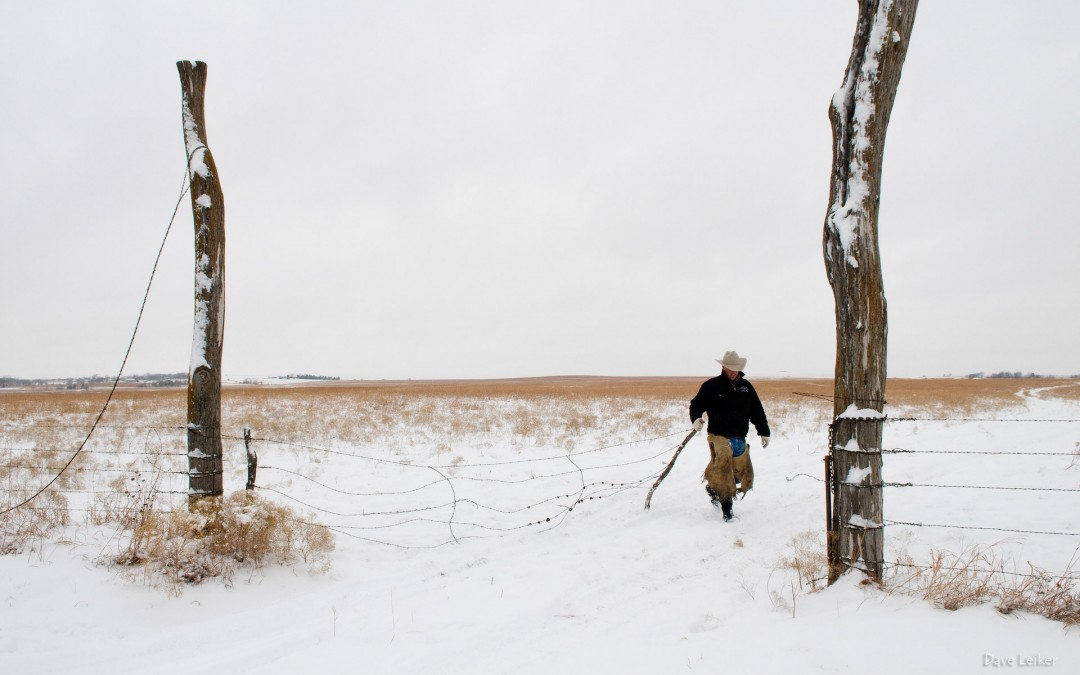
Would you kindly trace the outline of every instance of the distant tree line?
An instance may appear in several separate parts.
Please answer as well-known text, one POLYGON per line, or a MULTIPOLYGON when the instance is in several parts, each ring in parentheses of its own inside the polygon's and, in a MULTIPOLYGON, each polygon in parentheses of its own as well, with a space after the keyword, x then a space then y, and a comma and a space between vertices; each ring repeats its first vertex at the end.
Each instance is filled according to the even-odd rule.
POLYGON ((341 377, 333 376, 324 376, 309 374, 289 374, 281 377, 281 379, 311 380, 334 381, 339 381, 341 377))
MULTIPOLYGON (((999 378, 1013 379, 1036 378, 1057 377, 1055 376, 1046 376, 1041 374, 1031 373, 1023 373, 1019 371, 1012 372, 1004 371, 988 374, 981 372, 967 375, 966 377, 970 379, 999 378)), ((1074 379, 1080 378, 1080 374, 1067 377, 1074 379)))
POLYGON ((95 386, 111 383, 111 379, 101 376, 93 375, 88 377, 75 378, 27 379, 8 377, 0 377, 0 388, 45 388, 74 390, 85 389, 95 386))
MULTIPOLYGON (((0 388, 44 388, 68 390, 83 390, 98 386, 106 386, 111 384, 116 378, 96 375, 86 377, 72 378, 28 379, 0 376, 0 388)), ((186 384, 187 373, 159 374, 155 373, 127 376, 121 377, 120 382, 129 386, 165 387, 175 386, 182 386, 186 384)))
POLYGON ((327 381, 339 381, 341 378, 337 376, 328 376, 309 374, 289 374, 285 375, 275 376, 264 378, 246 378, 241 380, 240 384, 245 385, 258 385, 266 383, 267 381, 280 380, 304 380, 327 381))

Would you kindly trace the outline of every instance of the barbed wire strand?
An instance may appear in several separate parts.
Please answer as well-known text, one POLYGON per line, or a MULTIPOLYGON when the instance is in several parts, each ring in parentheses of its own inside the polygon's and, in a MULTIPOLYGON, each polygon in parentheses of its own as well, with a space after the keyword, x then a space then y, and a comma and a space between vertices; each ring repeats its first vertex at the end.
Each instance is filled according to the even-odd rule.
MULTIPOLYGON (((368 526, 333 524, 328 525, 302 520, 295 521, 308 525, 321 525, 329 530, 339 534, 363 541, 408 550, 431 550, 469 539, 480 539, 494 536, 501 537, 510 532, 532 527, 551 524, 555 516, 549 516, 541 520, 530 521, 525 524, 503 528, 459 521, 456 521, 458 525, 472 526, 502 533, 498 535, 458 535, 458 540, 448 540, 438 544, 417 546, 403 544, 376 539, 355 534, 348 530, 371 530, 386 529, 415 522, 425 522, 440 523, 444 522, 426 518, 413 518, 393 524, 368 526)), ((636 487, 643 490, 642 485, 654 479, 659 471, 638 481, 636 487)), ((600 498, 595 495, 578 499, 575 505, 582 503, 587 499, 600 498)), ((559 526, 563 521, 559 521, 542 531, 547 531, 559 526)), ((562 506, 564 518, 571 508, 562 506)), ((618 487, 617 491, 629 489, 629 487, 618 487)))
POLYGON ((935 571, 942 570, 946 571, 965 572, 990 576, 997 574, 1002 575, 1040 579, 1065 579, 1071 581, 1079 581, 1080 577, 1067 572, 1063 573, 1050 572, 1030 573, 1012 572, 1000 569, 972 569, 968 567, 940 566, 929 566, 897 562, 886 562, 882 565, 887 568, 905 567, 927 571, 935 571))
MULTIPOLYGON (((257 489, 274 492, 308 508, 340 517, 360 517, 410 514, 422 511, 429 511, 454 506, 458 503, 471 505, 477 508, 505 514, 512 514, 527 510, 558 499, 574 498, 573 505, 564 508, 570 510, 578 504, 591 499, 596 499, 601 492, 617 492, 638 487, 656 476, 656 471, 637 481, 624 482, 602 481, 584 482, 584 471, 591 469, 578 467, 576 471, 569 471, 564 474, 577 474, 582 477, 583 485, 577 493, 561 494, 511 510, 501 509, 484 504, 468 498, 459 498, 454 490, 454 501, 415 509, 402 509, 391 511, 363 511, 359 513, 343 513, 320 507, 290 494, 277 486, 255 485, 257 489), (587 488, 601 486, 598 490, 586 495, 587 488)), ((452 483, 461 477, 446 477, 441 475, 439 480, 409 490, 380 493, 351 493, 328 486, 298 472, 276 468, 337 492, 357 496, 395 496, 413 493, 444 481, 452 483)), ((628 462, 623 465, 629 465, 640 462, 628 462)), ((411 519, 403 522, 413 522, 418 519, 411 519)))
MULTIPOLYGON (((472 468, 479 468, 564 460, 570 455, 578 457, 619 447, 650 442, 667 438, 685 433, 685 431, 677 431, 665 435, 616 443, 574 453, 533 458, 490 462, 464 463, 443 467, 459 469, 472 468)), ((380 463, 420 469, 429 468, 429 464, 415 464, 405 460, 395 460, 306 444, 298 442, 259 437, 251 437, 251 442, 262 442, 320 452, 380 463)), ((223 435, 222 439, 237 440, 243 440, 243 437, 223 435)))
POLYGON ((979 526, 956 525, 944 524, 922 523, 887 520, 883 520, 883 524, 888 525, 898 525, 916 527, 925 527, 990 531, 1010 532, 1013 533, 1080 537, 1080 533, 1047 531, 1041 531, 979 526))
MULTIPOLYGON (((998 486, 951 484, 924 484, 909 482, 884 482, 870 484, 842 481, 841 485, 854 489, 880 489, 888 487, 946 488, 951 489, 974 489, 1049 492, 1080 492, 1080 489, 1070 488, 1037 487, 1017 486, 998 486)), ((806 474, 796 474, 811 477, 806 474)))
POLYGON ((963 455, 1012 456, 1057 456, 1080 457, 1077 452, 1060 452, 1038 451, 1031 452, 1015 451, 939 450, 914 450, 901 448, 880 449, 881 454, 940 454, 963 455))
POLYGON ((340 489, 319 481, 302 473, 289 469, 268 465, 258 467, 259 474, 266 471, 277 471, 296 476, 312 483, 318 486, 339 494, 356 497, 367 497, 400 496, 421 491, 427 488, 441 483, 442 479, 432 481, 421 486, 406 490, 381 492, 356 492, 340 489))
POLYGON ((928 484, 912 483, 881 483, 879 487, 905 487, 928 488, 963 489, 977 489, 992 490, 1015 491, 1050 492, 1080 492, 1080 489, 1074 488, 1037 487, 1015 486, 999 486, 952 484, 928 484))
POLYGON ((353 513, 345 513, 331 510, 314 505, 281 490, 275 487, 255 485, 256 490, 272 492, 278 494, 307 508, 323 513, 340 517, 352 517, 398 515, 412 513, 417 513, 437 510, 453 506, 453 502, 447 502, 439 504, 408 509, 384 511, 364 511, 353 513))
POLYGON ((929 417, 895 417, 887 416, 881 419, 887 422, 909 422, 913 421, 936 422, 986 422, 990 423, 1005 422, 1013 423, 1017 422, 1046 423, 1075 423, 1080 422, 1080 419, 1053 419, 1045 418, 1041 419, 1027 418, 982 418, 960 417, 937 418, 929 417))
MULTIPOLYGON (((657 453, 644 458, 619 463, 581 467, 569 471, 531 476, 517 479, 503 479, 487 477, 463 476, 453 476, 454 480, 463 481, 486 482, 504 484, 518 484, 550 478, 561 477, 574 474, 580 471, 593 471, 601 469, 627 467, 647 462, 667 455, 671 448, 667 448, 657 453)), ((412 493, 437 484, 442 481, 434 481, 410 490, 391 492, 356 493, 338 489, 316 480, 301 473, 278 467, 268 466, 264 468, 285 472, 299 477, 332 491, 352 496, 393 496, 412 493)), ((408 465, 415 467, 421 467, 427 465, 408 465)))
MULTIPOLYGON (((415 493, 443 482, 443 479, 433 481, 417 487, 406 490, 382 492, 352 492, 333 487, 299 472, 273 466, 263 466, 259 470, 270 470, 283 472, 303 479, 330 491, 349 496, 368 497, 398 496, 415 493)), ((518 479, 502 479, 486 477, 453 476, 453 480, 461 481, 486 482, 504 484, 520 484, 532 481, 565 476, 579 473, 580 468, 563 472, 526 477, 518 479)), ((594 467, 586 467, 582 470, 589 471, 610 468, 622 468, 650 461, 667 454, 670 449, 666 449, 658 453, 645 458, 621 463, 602 465, 594 467)), ((426 467, 426 465, 407 465, 418 468, 426 467)))
MULTIPOLYGON (((478 507, 495 511, 500 510, 479 503, 471 499, 459 499, 455 497, 453 501, 432 505, 407 509, 372 511, 363 511, 352 513, 346 513, 332 510, 315 505, 286 492, 278 486, 256 485, 254 489, 268 491, 278 494, 312 510, 339 517, 358 517, 400 515, 437 510, 450 507, 454 507, 456 503, 471 503, 478 507)), ((584 500, 583 495, 587 487, 599 484, 610 484, 604 481, 585 484, 577 493, 556 496, 517 510, 524 510, 557 499, 573 497, 576 504, 584 500)), ((641 481, 636 481, 637 485, 648 480, 656 474, 652 474, 641 481)), ((431 484, 439 484, 445 481, 441 479, 431 484)), ((567 474, 581 473, 578 471, 572 471, 567 474)), ((623 485, 617 485, 618 489, 623 489, 623 485)), ((447 477, 446 482, 453 482, 447 477)))
MULTIPOLYGON (((476 536, 466 536, 460 537, 458 541, 450 540, 445 541, 439 544, 429 545, 408 545, 389 542, 362 536, 344 530, 340 528, 329 526, 324 526, 329 530, 338 534, 369 543, 378 544, 403 550, 433 550, 464 540, 480 538, 476 536)), ((319 525, 319 523, 312 523, 301 520, 296 520, 296 522, 309 525, 319 525)))
MULTIPOLYGON (((87 424, 68 424, 64 425, 50 424, 36 424, 32 422, 27 423, 12 421, 0 421, 0 425, 30 429, 85 429, 95 425, 91 423, 87 424)), ((186 426, 161 426, 139 425, 107 425, 99 424, 95 426, 99 429, 148 430, 146 429, 167 430, 173 430, 182 431, 186 430, 186 426)))
MULTIPOLYGON (((836 397, 832 395, 818 393, 798 392, 792 392, 793 395, 820 399, 829 402, 835 402, 836 397)), ((845 397, 845 400, 855 403, 868 403, 872 405, 880 404, 884 406, 888 402, 882 399, 853 398, 845 397)))
POLYGON ((452 483, 446 475, 434 467, 427 467, 438 474, 448 485, 450 487, 452 499, 452 505, 451 512, 447 521, 447 525, 451 536, 456 543, 459 541, 457 536, 454 532, 453 525, 454 517, 456 513, 458 501, 456 491, 452 483))
MULTIPOLYGON (((87 455, 126 455, 148 457, 172 457, 170 456, 184 457, 188 456, 186 452, 166 452, 154 453, 142 451, 122 450, 100 450, 89 448, 84 448, 82 454, 87 455)), ((48 448, 28 448, 8 447, 0 446, 0 450, 21 451, 36 453, 66 453, 72 450, 48 448)))
MULTIPOLYGON (((587 501, 597 500, 631 489, 644 489, 642 485, 651 481, 660 472, 655 472, 632 483, 612 483, 605 481, 598 481, 586 485, 590 487, 600 485, 600 489, 587 493, 581 492, 571 504, 559 505, 560 513, 538 518, 519 525, 504 526, 488 525, 469 521, 455 520, 456 525, 481 529, 491 532, 498 532, 504 537, 506 533, 536 526, 551 525, 546 531, 559 526, 576 506, 587 501)), ((386 530, 419 522, 442 523, 443 521, 430 518, 418 517, 395 522, 376 525, 349 525, 337 523, 324 526, 332 531, 366 541, 403 548, 434 548, 454 542, 449 541, 433 546, 416 547, 355 535, 348 531, 386 530)), ((470 499, 460 499, 460 503, 504 513, 512 513, 483 505, 470 499)), ((478 535, 466 535, 456 534, 458 540, 477 538, 485 538, 478 535)), ((571 498, 576 495, 569 494, 543 500, 547 502, 560 498, 571 498)), ((513 513, 519 512, 537 506, 533 505, 517 509, 513 513)), ((401 510, 397 514, 406 514, 407 510, 401 510)), ((308 504, 304 504, 310 508, 315 508, 308 504)))
MULTIPOLYGON (((24 506, 20 511, 37 512, 64 511, 69 512, 82 512, 89 513, 97 510, 98 508, 91 504, 83 507, 59 506, 49 506, 45 507, 33 506, 24 506)), ((113 490, 100 490, 96 491, 84 490, 50 490, 48 494, 77 494, 100 495, 114 495, 127 498, 135 498, 135 496, 125 492, 120 492, 113 490)), ((188 490, 177 491, 157 490, 154 494, 165 495, 188 495, 188 490)), ((14 489, 11 491, 16 491, 19 489, 14 489)))
MULTIPOLYGON (((85 473, 92 472, 117 473, 139 473, 137 469, 117 467, 95 467, 89 468, 77 467, 73 468, 67 467, 68 471, 85 473)), ((0 469, 19 469, 37 471, 59 471, 65 469, 65 467, 30 467, 18 465, 0 465, 0 469)), ((188 471, 159 470, 159 473, 169 474, 188 475, 188 471)))
POLYGON ((567 459, 577 470, 581 484, 581 488, 574 505, 567 507, 565 511, 563 511, 559 520, 560 521, 551 527, 557 527, 563 524, 568 516, 581 501, 586 489, 586 484, 584 472, 579 465, 578 466, 568 454, 567 459))

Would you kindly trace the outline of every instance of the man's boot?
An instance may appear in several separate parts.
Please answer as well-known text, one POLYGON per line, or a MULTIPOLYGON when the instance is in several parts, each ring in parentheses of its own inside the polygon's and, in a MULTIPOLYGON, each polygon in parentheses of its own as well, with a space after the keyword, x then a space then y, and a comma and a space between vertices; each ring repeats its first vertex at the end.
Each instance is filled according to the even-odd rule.
POLYGON ((718 506, 721 504, 721 500, 719 494, 714 491, 711 487, 707 485, 706 487, 706 491, 710 498, 714 506, 718 506))
POLYGON ((733 519, 732 502, 731 498, 720 502, 721 510, 722 508, 723 516, 725 521, 729 521, 733 519))

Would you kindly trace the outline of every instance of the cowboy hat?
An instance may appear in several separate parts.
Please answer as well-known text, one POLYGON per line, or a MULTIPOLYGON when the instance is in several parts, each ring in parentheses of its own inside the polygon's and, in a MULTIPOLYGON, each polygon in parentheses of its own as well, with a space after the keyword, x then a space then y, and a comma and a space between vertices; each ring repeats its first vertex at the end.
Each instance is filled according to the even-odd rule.
POLYGON ((740 357, 736 351, 727 351, 724 355, 722 359, 716 359, 723 367, 737 372, 742 371, 745 367, 747 360, 745 357, 740 357))

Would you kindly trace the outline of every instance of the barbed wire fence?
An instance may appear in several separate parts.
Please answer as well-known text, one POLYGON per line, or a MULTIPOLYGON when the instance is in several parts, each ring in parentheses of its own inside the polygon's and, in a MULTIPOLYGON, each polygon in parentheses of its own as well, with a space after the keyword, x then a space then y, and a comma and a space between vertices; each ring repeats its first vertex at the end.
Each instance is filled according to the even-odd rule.
MULTIPOLYGON (((869 527, 958 530, 981 534, 999 533, 1011 536, 1034 536, 1062 538, 1076 547, 1071 560, 1076 562, 1080 548, 1080 530, 1066 527, 1050 529, 1024 523, 970 522, 948 519, 892 519, 883 517, 880 523, 842 523, 838 521, 840 485, 858 490, 889 490, 885 494, 896 493, 885 510, 889 513, 897 502, 904 504, 903 493, 909 490, 964 491, 975 494, 1005 493, 1015 500, 1025 493, 1060 496, 1065 500, 1061 513, 1076 513, 1080 504, 1080 487, 1025 485, 982 484, 964 481, 914 480, 866 482, 863 478, 841 477, 831 468, 831 452, 843 448, 830 448, 824 478, 802 473, 787 477, 789 482, 797 478, 809 478, 826 484, 827 530, 831 533, 845 527, 869 527)), ((947 448, 919 449, 901 447, 881 448, 880 455, 898 458, 919 457, 932 462, 937 458, 951 457, 978 458, 982 464, 1033 458, 1068 458, 1061 468, 1062 472, 1080 466, 1080 442, 1072 452, 1036 448, 971 450, 947 448)), ((959 424, 982 423, 1010 425, 1036 424, 1080 424, 1080 419, 1001 417, 988 418, 980 417, 885 416, 874 421, 890 424, 913 422, 959 424)), ((1080 580, 1080 573, 1071 562, 1062 573, 1048 573, 1040 569, 1029 573, 1010 571, 1001 568, 980 570, 984 573, 1037 579, 1060 578, 1074 582, 1080 580)), ((970 572, 969 568, 948 566, 934 567, 898 560, 884 562, 884 568, 935 571, 970 572)), ((848 569, 861 569, 857 561, 840 560, 830 551, 831 562, 848 569)), ((907 468, 909 475, 934 468, 907 468)), ((1012 467, 1011 475, 1021 475, 1022 460, 1019 467, 1012 467)))
MULTIPOLYGON (((675 445, 665 442, 659 451, 656 444, 685 432, 679 431, 660 436, 604 445, 581 451, 511 459, 466 461, 459 456, 447 462, 424 463, 269 438, 250 438, 260 446, 259 479, 253 482, 255 491, 276 495, 319 517, 320 523, 339 535, 398 548, 434 548, 468 539, 498 536, 529 529, 540 531, 557 527, 580 506, 644 488, 656 478, 675 445), (299 467, 267 462, 266 449, 274 449, 282 460, 281 450, 304 451, 311 455, 299 467), (329 478, 314 474, 327 458, 337 459, 329 478)), ((510 452, 502 449, 497 455, 506 457, 510 452)))
MULTIPOLYGON (((257 479, 249 462, 248 488, 276 502, 294 505, 303 523, 323 525, 338 535, 398 548, 434 548, 468 539, 498 536, 525 530, 541 531, 558 527, 580 506, 649 487, 675 446, 670 440, 684 431, 553 454, 513 457, 514 450, 496 449, 498 459, 466 461, 460 457, 432 462, 361 450, 346 443, 330 446, 251 435, 246 428, 243 434, 223 434, 230 474, 240 477, 244 470, 240 457, 258 452, 257 479)), ((107 511, 120 521, 130 522, 149 509, 165 512, 184 507, 187 497, 186 426, 98 425, 97 429, 113 433, 83 447, 78 461, 63 468, 55 460, 67 454, 62 441, 55 447, 41 448, 34 443, 0 445, 0 475, 4 475, 2 504, 19 504, 25 494, 36 493, 53 497, 41 504, 21 504, 20 511, 54 514, 82 515, 86 522, 99 522, 107 511), (34 485, 49 474, 55 476, 43 490, 34 485)), ((87 424, 17 424, 24 434, 37 430, 81 435, 87 424)), ((0 429, 17 425, 4 422, 0 429)))
POLYGON ((0 473, 3 477, 3 490, 9 498, 1 501, 4 512, 35 509, 30 501, 18 495, 67 494, 91 495, 123 492, 124 483, 143 484, 152 481, 159 485, 158 495, 186 495, 186 452, 174 449, 175 444, 166 437, 171 434, 179 436, 185 431, 184 427, 168 426, 141 426, 29 424, 0 423, 0 430, 9 431, 14 427, 23 435, 46 429, 52 437, 43 444, 38 440, 12 441, 0 446, 0 473), (95 431, 108 430, 114 432, 106 438, 86 439, 84 431, 92 426, 95 431), (75 439, 55 438, 57 430, 75 435, 75 439), (79 446, 78 456, 70 457, 72 444, 79 446), (135 437, 125 432, 136 432, 135 437))

